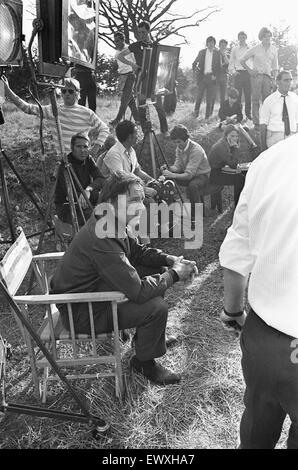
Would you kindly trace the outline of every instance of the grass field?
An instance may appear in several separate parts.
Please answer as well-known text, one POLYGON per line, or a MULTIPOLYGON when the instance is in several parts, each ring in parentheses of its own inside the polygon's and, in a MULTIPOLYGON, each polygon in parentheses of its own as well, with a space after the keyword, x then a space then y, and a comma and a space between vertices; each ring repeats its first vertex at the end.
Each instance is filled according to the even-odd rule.
MULTIPOLYGON (((244 384, 241 371, 239 340, 233 335, 223 330, 218 319, 218 314, 222 306, 222 276, 218 261, 218 251, 232 218, 233 211, 232 194, 229 188, 224 189, 224 212, 220 215, 207 209, 204 225, 204 242, 201 250, 185 251, 182 240, 167 240, 153 241, 154 245, 176 255, 180 253, 197 262, 199 274, 192 285, 177 284, 165 295, 169 305, 168 331, 179 336, 178 344, 171 348, 162 360, 163 364, 175 371, 181 372, 183 377, 181 384, 165 387, 155 386, 128 369, 128 361, 133 353, 128 345, 123 345, 123 360, 127 393, 122 405, 115 399, 112 380, 78 382, 79 393, 88 399, 91 411, 107 420, 112 425, 109 433, 98 441, 93 441, 85 426, 19 415, 6 415, 0 423, 0 449, 7 449, 228 449, 237 447, 239 425, 243 407, 244 384)), ((43 203, 41 165, 39 161, 38 120, 23 114, 8 106, 6 110, 6 123, 1 130, 2 145, 27 182, 37 193, 43 203)), ((7 387, 7 400, 12 402, 35 403, 28 360, 20 334, 6 304, 2 302, 0 312, 0 332, 13 345, 13 357, 8 364, 7 387)), ((24 197, 17 181, 6 167, 12 207, 18 224, 24 225, 25 231, 40 223, 30 203, 24 197)), ((207 134, 211 127, 201 126, 191 118, 192 105, 188 103, 178 103, 176 114, 169 121, 170 127, 180 121, 188 126, 197 140, 208 140, 207 134)), ((77 411, 68 394, 61 385, 50 387, 49 404, 52 408, 77 411)), ((97 111, 101 118, 107 122, 115 116, 118 103, 115 99, 99 101, 97 111)), ((46 167, 49 171, 55 166, 48 134, 45 132, 49 156, 46 161, 46 167)), ((173 159, 173 148, 165 139, 160 138, 168 160, 173 159)), ((54 250, 53 238, 48 238, 44 251, 54 250)), ((8 234, 2 207, 1 232, 8 234)), ((278 446, 285 447, 287 424, 278 446)), ((152 115, 154 127, 158 130, 155 110, 152 115)), ((32 246, 39 240, 33 239, 32 246)), ((149 165, 148 158, 144 163, 149 165)))

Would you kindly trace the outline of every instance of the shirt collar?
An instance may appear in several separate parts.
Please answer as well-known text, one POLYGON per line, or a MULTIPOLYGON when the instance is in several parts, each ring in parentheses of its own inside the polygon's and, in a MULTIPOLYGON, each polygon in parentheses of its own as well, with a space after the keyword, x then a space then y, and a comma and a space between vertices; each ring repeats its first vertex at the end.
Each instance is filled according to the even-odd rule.
POLYGON ((124 145, 120 142, 118 141, 119 146, 123 154, 131 156, 131 154, 133 153, 133 149, 131 146, 130 150, 127 150, 124 145))
POLYGON ((190 139, 188 139, 188 142, 184 150, 185 153, 189 148, 190 144, 190 139))
POLYGON ((179 152, 184 153, 189 149, 190 143, 190 139, 188 139, 188 142, 185 148, 183 149, 185 150, 180 150, 178 147, 179 152))

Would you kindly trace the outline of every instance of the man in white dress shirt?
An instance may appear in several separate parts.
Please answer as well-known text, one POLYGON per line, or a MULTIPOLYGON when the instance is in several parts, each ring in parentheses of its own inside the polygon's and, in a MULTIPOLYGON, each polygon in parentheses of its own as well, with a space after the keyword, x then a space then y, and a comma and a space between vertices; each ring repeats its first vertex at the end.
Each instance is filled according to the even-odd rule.
POLYGON ((271 94, 274 81, 278 72, 278 57, 277 48, 271 44, 272 32, 264 26, 260 31, 258 36, 261 43, 249 49, 240 62, 244 69, 248 71, 251 77, 252 101, 252 116, 255 127, 259 127, 259 114, 260 102, 263 102, 271 94), (251 59, 253 60, 253 64, 252 68, 246 63, 251 59))
POLYGON ((297 155, 298 135, 294 135, 265 151, 252 163, 246 177, 246 182, 234 214, 234 220, 221 247, 219 256, 221 265, 224 269, 224 309, 220 318, 225 322, 232 322, 240 328, 244 325, 240 339, 242 352, 242 366, 246 387, 244 400, 245 406, 240 428, 241 448, 248 449, 274 448, 279 439, 285 417, 289 415, 291 422, 287 444, 288 448, 298 449, 298 316, 297 296, 298 276, 298 209, 297 186, 298 160, 297 155), (247 317, 244 311, 244 298, 249 275, 248 299, 251 309, 247 317))
POLYGON ((241 63, 241 60, 248 51, 249 47, 246 42, 247 38, 246 32, 242 31, 238 33, 238 37, 239 45, 234 47, 231 52, 229 64, 229 73, 232 77, 234 81, 234 87, 238 90, 239 94, 239 101, 241 105, 242 93, 243 91, 245 102, 245 114, 247 119, 251 120, 251 83, 250 76, 248 70, 245 70, 241 63))
POLYGON ((261 145, 262 150, 265 150, 281 140, 286 138, 298 131, 298 97, 296 93, 289 91, 292 83, 292 76, 290 71, 283 71, 278 74, 276 81, 277 83, 277 90, 266 98, 260 110, 260 123, 261 145))

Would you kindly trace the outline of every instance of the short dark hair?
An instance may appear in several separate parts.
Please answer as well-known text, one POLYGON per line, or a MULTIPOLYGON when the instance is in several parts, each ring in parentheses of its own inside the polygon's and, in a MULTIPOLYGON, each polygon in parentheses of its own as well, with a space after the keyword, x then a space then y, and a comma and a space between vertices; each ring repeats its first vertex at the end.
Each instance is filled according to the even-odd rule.
POLYGON ((103 203, 110 202, 108 201, 115 202, 119 196, 127 193, 132 185, 138 184, 144 187, 143 181, 133 173, 123 172, 124 171, 114 173, 109 177, 105 181, 104 185, 99 195, 98 204, 103 203))
POLYGON ((184 126, 180 124, 174 127, 171 132, 170 135, 171 140, 175 140, 180 139, 184 141, 186 141, 190 136, 188 129, 184 126))
POLYGON ((122 120, 116 127, 116 134, 117 138, 121 144, 122 143, 125 142, 130 135, 134 132, 136 128, 136 124, 131 121, 127 120, 122 120))
POLYGON ((215 44, 216 44, 216 40, 213 36, 209 36, 206 40, 206 46, 208 42, 213 41, 214 43, 215 44))
POLYGON ((246 39, 247 38, 247 34, 243 31, 240 31, 238 34, 238 40, 240 35, 245 35, 246 39))
POLYGON ((73 148, 73 147, 78 139, 83 139, 87 141, 88 142, 90 142, 90 140, 87 134, 82 132, 80 133, 78 133, 72 136, 71 141, 71 148, 73 148))
POLYGON ((150 27, 151 27, 149 22, 147 21, 142 21, 138 24, 138 28, 144 28, 148 31, 150 31, 150 27))
POLYGON ((224 44, 228 45, 228 41, 224 39, 222 39, 219 41, 219 45, 224 44))
POLYGON ((125 36, 123 32, 119 31, 118 31, 114 33, 114 38, 118 37, 123 40, 125 39, 125 36))
POLYGON ((262 27, 259 33, 258 38, 261 41, 264 37, 266 34, 270 34, 271 38, 272 37, 272 33, 267 27, 263 27, 263 29, 262 27))
POLYGON ((276 81, 278 81, 282 80, 284 74, 288 74, 292 76, 292 74, 290 70, 282 70, 280 71, 279 71, 276 77, 276 81))
POLYGON ((230 87, 232 88, 229 88, 227 92, 228 96, 229 97, 233 99, 238 99, 239 97, 239 92, 236 88, 230 87))

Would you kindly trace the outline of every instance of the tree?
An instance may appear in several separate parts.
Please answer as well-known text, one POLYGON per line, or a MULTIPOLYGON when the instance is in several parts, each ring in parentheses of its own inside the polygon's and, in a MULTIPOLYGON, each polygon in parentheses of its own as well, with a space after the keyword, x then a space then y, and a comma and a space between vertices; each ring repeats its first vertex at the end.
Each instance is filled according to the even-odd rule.
POLYGON ((290 70, 295 78, 297 75, 297 45, 291 45, 290 42, 289 35, 291 27, 289 26, 279 25, 281 26, 271 26, 272 35, 272 39, 274 43, 278 49, 278 53, 279 67, 284 70, 290 70))
POLYGON ((114 47, 113 37, 113 33, 119 29, 123 31, 127 42, 129 42, 129 36, 131 32, 137 38, 137 26, 140 21, 149 21, 154 39, 158 42, 168 38, 170 36, 174 36, 180 39, 180 43, 187 43, 187 39, 183 33, 186 28, 197 27, 211 15, 219 10, 212 6, 184 15, 178 14, 173 12, 173 7, 178 0, 105 0, 100 3, 100 38, 110 46, 114 47))

